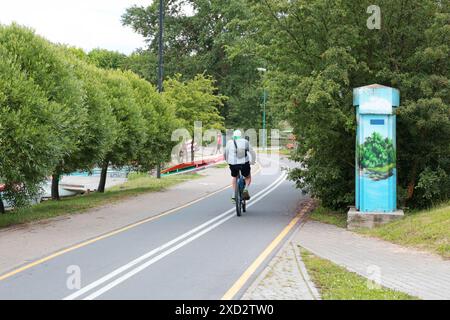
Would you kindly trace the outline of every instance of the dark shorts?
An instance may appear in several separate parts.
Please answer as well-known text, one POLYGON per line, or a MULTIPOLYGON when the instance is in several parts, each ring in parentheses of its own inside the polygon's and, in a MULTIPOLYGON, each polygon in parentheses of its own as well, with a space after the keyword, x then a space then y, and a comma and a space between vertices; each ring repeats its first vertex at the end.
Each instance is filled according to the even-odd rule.
POLYGON ((233 177, 237 177, 240 171, 243 176, 246 177, 250 176, 251 171, 251 167, 249 162, 244 163, 246 164, 229 165, 231 172, 231 176, 233 177))

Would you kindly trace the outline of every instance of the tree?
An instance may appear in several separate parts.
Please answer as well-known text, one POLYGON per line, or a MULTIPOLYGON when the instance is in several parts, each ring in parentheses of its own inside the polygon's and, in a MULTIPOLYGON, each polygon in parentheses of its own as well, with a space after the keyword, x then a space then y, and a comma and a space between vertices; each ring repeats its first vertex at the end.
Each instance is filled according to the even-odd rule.
MULTIPOLYGON (((62 156, 64 151, 63 138, 59 129, 59 116, 61 105, 47 100, 45 93, 41 89, 20 67, 16 62, 16 57, 7 51, 1 44, 0 46, 0 98, 0 179, 5 185, 4 197, 16 207, 28 205, 30 200, 40 192, 40 185, 52 171, 54 167, 62 156)), ((4 208, 0 193, 0 213, 4 213, 4 208)), ((0 38, 2 38, 5 28, 0 27, 0 38)))
POLYGON ((118 135, 113 144, 104 157, 104 161, 100 165, 102 169, 100 183, 99 181, 98 192, 104 192, 105 188, 108 168, 110 164, 116 167, 135 164, 139 153, 146 139, 145 126, 145 122, 142 116, 142 112, 134 94, 132 85, 124 72, 117 70, 107 70, 105 78, 106 92, 116 122, 118 135))
POLYGON ((125 63, 127 56, 118 52, 105 49, 93 49, 88 53, 87 58, 93 64, 100 68, 107 69, 121 69, 125 63))
MULTIPOLYGON (((262 92, 260 85, 261 78, 255 68, 264 66, 264 60, 254 55, 235 55, 226 49, 237 39, 241 37, 241 28, 237 25, 239 21, 249 18, 252 14, 249 7, 245 1, 235 0, 228 1, 214 0, 172 0, 166 1, 165 38, 165 73, 169 78, 181 74, 181 81, 192 79, 198 74, 204 74, 216 80, 218 94, 229 97, 221 110, 221 114, 226 120, 228 125, 238 127, 261 128, 261 116, 260 99, 262 92), (192 15, 187 15, 184 11, 186 6, 192 7, 192 15)), ((157 66, 158 38, 158 7, 159 3, 156 1, 148 7, 136 6, 129 8, 123 16, 123 24, 131 27, 138 33, 148 39, 149 50, 141 50, 132 55, 131 62, 126 64, 131 70, 139 74, 148 80, 155 81, 157 66)))
POLYGON ((298 139, 298 148, 293 158, 302 163, 301 167, 291 171, 291 176, 301 188, 320 198, 325 206, 342 209, 354 202, 355 111, 352 105, 352 88, 377 83, 398 88, 402 98, 401 106, 398 110, 398 163, 397 167, 399 188, 401 205, 420 206, 431 203, 429 194, 424 198, 423 187, 418 184, 424 170, 432 170, 439 179, 425 179, 440 187, 448 193, 450 167, 449 138, 449 44, 449 1, 426 0, 398 1, 381 0, 376 3, 381 7, 382 25, 380 30, 367 29, 367 9, 371 1, 330 0, 301 0, 295 1, 281 0, 248 0, 253 16, 237 25, 242 29, 242 36, 234 43, 233 50, 237 55, 257 55, 266 60, 270 71, 267 77, 272 106, 290 122, 298 139))
POLYGON ((148 171, 157 165, 166 162, 170 160, 171 151, 175 144, 171 140, 171 134, 178 126, 179 122, 175 116, 174 106, 168 103, 153 85, 131 72, 126 72, 125 74, 129 81, 133 89, 134 97, 141 111, 142 117, 145 123, 144 127, 145 133, 145 140, 138 154, 137 161, 138 168, 142 171, 148 171))
MULTIPOLYGON (((78 58, 80 56, 78 52, 70 48, 60 48, 76 76, 82 84, 83 92, 83 106, 86 110, 85 127, 84 134, 79 138, 78 147, 75 151, 60 164, 58 170, 59 174, 67 174, 77 170, 92 170, 95 165, 103 162, 106 154, 112 147, 118 135, 116 119, 113 114, 111 105, 106 93, 106 79, 105 72, 98 68, 78 58)), ((52 188, 55 199, 59 199, 58 188, 59 176, 54 176, 52 188)))
POLYGON ((186 128, 192 137, 191 146, 191 161, 194 161, 194 146, 195 142, 194 131, 194 122, 201 121, 204 129, 223 129, 223 119, 220 115, 218 108, 222 106, 226 97, 215 95, 216 89, 213 80, 203 75, 198 75, 192 80, 182 81, 180 74, 175 77, 166 81, 164 95, 168 102, 175 106, 175 115, 180 121, 181 127, 186 128))
POLYGON ((70 157, 79 149, 79 143, 85 132, 86 118, 86 111, 83 101, 83 90, 81 81, 75 76, 69 63, 64 58, 62 52, 46 40, 35 34, 32 30, 13 24, 8 27, 2 27, 0 38, 0 44, 15 57, 15 62, 20 68, 44 93, 47 100, 59 106, 58 119, 58 130, 62 139, 56 143, 61 143, 64 157, 59 159, 60 154, 55 155, 59 161, 54 170, 52 177, 52 198, 59 198, 57 184, 65 161, 70 161, 70 157))

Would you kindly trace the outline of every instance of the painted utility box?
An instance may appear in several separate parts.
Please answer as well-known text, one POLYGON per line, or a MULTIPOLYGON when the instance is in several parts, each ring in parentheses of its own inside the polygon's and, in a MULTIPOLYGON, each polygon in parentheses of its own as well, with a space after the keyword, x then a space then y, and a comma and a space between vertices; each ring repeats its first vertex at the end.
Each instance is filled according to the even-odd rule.
POLYGON ((396 202, 397 184, 396 161, 396 120, 395 109, 400 105, 400 95, 398 89, 375 84, 354 89, 354 105, 356 109, 357 126, 356 151, 356 210, 362 213, 395 213, 397 209, 396 202))

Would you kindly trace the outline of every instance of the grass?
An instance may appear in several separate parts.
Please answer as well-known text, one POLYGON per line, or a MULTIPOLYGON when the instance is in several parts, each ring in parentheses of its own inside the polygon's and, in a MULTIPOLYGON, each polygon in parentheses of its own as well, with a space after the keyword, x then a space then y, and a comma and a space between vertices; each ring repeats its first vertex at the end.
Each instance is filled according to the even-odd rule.
POLYGON ((300 248, 302 258, 311 279, 319 290, 323 300, 414 300, 418 299, 407 294, 379 286, 375 286, 369 287, 367 279, 355 273, 349 271, 329 261, 316 256, 304 249, 300 248))
POLYGON ((218 168, 220 169, 227 168, 229 167, 228 163, 224 162, 223 162, 221 163, 220 163, 216 165, 214 165, 214 168, 218 168))
POLYGON ((84 195, 68 198, 64 198, 59 201, 54 201, 48 200, 36 205, 7 212, 6 214, 0 214, 0 228, 46 219, 63 215, 77 213, 82 213, 90 209, 104 205, 113 203, 145 193, 161 191, 169 187, 185 181, 200 178, 202 175, 194 174, 167 176, 159 180, 145 174, 131 174, 128 181, 121 185, 115 186, 109 189, 104 193, 98 193, 96 192, 84 195))
MULTIPOLYGON (((401 245, 410 247, 438 254, 446 259, 450 259, 450 202, 429 210, 425 210, 407 213, 403 219, 386 224, 373 229, 359 229, 354 231, 364 235, 375 237, 401 245)), ((338 226, 338 227, 346 228, 346 214, 342 212, 335 212, 322 207, 319 207, 310 214, 309 219, 338 226)))
POLYGON ((257 151, 257 153, 268 154, 275 153, 279 153, 281 155, 290 156, 292 150, 285 148, 281 148, 278 150, 263 150, 261 149, 257 151))
POLYGON ((374 229, 361 229, 357 232, 367 235, 380 238, 392 242, 402 245, 413 247, 438 254, 446 259, 450 259, 450 201, 446 204, 427 210, 419 211, 407 214, 405 218, 379 227, 374 229))
POLYGON ((346 213, 342 212, 332 211, 321 206, 319 206, 309 215, 309 219, 329 224, 331 224, 335 225, 339 227, 346 228, 347 224, 347 217, 346 213))

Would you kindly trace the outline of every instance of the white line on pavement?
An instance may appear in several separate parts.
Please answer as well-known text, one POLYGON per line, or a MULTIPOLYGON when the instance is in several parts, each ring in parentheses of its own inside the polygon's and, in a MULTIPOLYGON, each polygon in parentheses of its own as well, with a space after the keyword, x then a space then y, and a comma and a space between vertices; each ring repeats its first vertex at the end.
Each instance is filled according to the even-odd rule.
MULTIPOLYGON (((101 289, 88 296, 86 299, 93 299, 137 273, 171 253, 217 227, 233 217, 235 209, 233 208, 212 219, 195 228, 172 240, 154 249, 119 268, 66 297, 62 300, 73 300, 101 285, 107 281, 124 272, 147 259, 199 231, 205 228, 206 229, 186 240, 174 247, 162 253, 141 266, 133 270, 101 289), (208 228, 206 227, 220 219, 223 219, 208 228), (140 268, 145 265, 143 269, 140 268), (103 288, 109 288, 106 290, 103 288), (101 291, 98 295, 97 293, 101 291), (137 272, 133 271, 138 270, 137 272)), ((253 196, 253 200, 246 206, 249 207, 256 203, 279 186, 286 178, 287 173, 283 172, 274 182, 253 196)))

